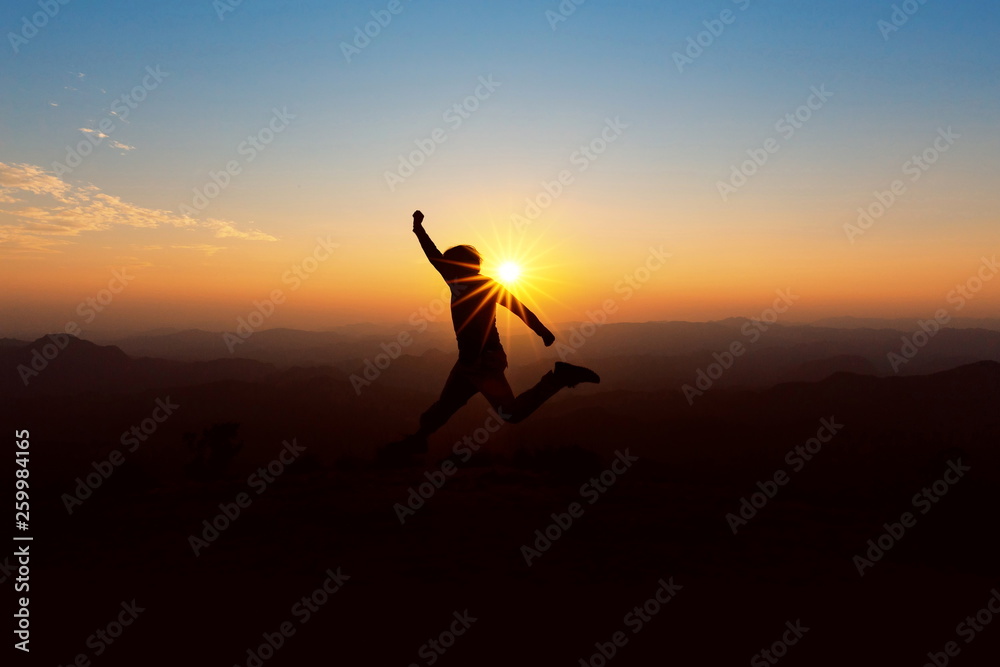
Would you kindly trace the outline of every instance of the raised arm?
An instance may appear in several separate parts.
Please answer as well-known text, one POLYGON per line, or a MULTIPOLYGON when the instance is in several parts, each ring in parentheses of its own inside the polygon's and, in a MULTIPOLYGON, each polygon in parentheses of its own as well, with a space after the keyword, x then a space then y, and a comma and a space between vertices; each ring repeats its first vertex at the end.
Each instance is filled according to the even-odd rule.
POLYGON ((555 336, 546 328, 532 311, 531 311, 505 288, 498 285, 499 292, 497 302, 505 307, 517 316, 534 332, 541 337, 546 346, 551 346, 555 340, 555 336))
POLYGON ((443 256, 430 238, 422 225, 424 216, 419 210, 414 212, 413 217, 413 231, 417 238, 426 256, 431 263, 442 275, 445 279, 449 279, 450 269, 448 264, 443 260, 443 256))
POLYGON ((437 248, 423 227, 422 224, 424 216, 420 210, 413 212, 413 231, 417 237, 421 246, 429 260, 434 264, 443 259, 442 254, 437 248))

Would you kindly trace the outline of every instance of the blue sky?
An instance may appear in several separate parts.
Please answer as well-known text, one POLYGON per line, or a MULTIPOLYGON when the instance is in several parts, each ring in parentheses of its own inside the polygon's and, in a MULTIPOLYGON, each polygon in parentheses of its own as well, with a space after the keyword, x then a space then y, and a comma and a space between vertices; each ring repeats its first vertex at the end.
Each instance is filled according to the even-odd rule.
MULTIPOLYGON (((400 2, 401 11, 348 63, 340 47, 389 2, 269 2, 245 0, 221 18, 211 0, 146 3, 70 1, 15 53, 7 36, 0 57, 0 162, 50 168, 104 118, 115 120, 114 132, 65 180, 90 185, 140 207, 173 212, 236 154, 241 141, 266 126, 275 109, 286 109, 295 119, 200 215, 276 238, 279 264, 302 248, 318 229, 335 229, 346 244, 366 245, 372 224, 420 206, 446 217, 451 231, 476 221, 503 222, 610 119, 619 116, 629 129, 542 221, 560 237, 586 232, 595 242, 625 252, 666 236, 698 241, 690 221, 735 239, 750 233, 761 247, 800 237, 805 244, 844 238, 837 224, 893 179, 907 156, 924 149, 939 127, 959 127, 964 139, 907 203, 908 224, 870 238, 884 257, 911 245, 935 243, 956 229, 969 246, 994 242, 997 195, 990 184, 998 164, 998 8, 991 3, 927 1, 886 41, 877 24, 892 17, 893 3, 848 1, 585 2, 553 29, 544 12, 558 11, 559 2, 400 2), (732 203, 720 201, 716 184, 774 132, 775 121, 805 102, 813 87, 825 84, 835 95, 732 203), (501 84, 404 185, 390 192, 383 174, 442 122, 444 111, 473 93, 481 76, 501 84), (110 114, 112 101, 141 83, 148 66, 170 73, 121 123, 110 114), (673 57, 725 10, 735 19, 680 73, 673 57)), ((4 34, 20 31, 23 17, 39 12, 39 3, 14 0, 0 10, 4 34)), ((70 237, 71 246, 123 242, 88 230, 70 237)), ((225 247, 234 261, 250 261, 255 250, 225 247)), ((0 212, 9 230, 19 230, 16 211, 0 212)))

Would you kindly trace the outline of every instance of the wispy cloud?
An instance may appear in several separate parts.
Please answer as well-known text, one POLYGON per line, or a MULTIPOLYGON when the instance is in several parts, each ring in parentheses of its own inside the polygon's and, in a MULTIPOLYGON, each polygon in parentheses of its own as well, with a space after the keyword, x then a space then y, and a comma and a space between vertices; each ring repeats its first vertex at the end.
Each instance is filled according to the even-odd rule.
POLYGON ((48 195, 59 201, 66 201, 65 196, 72 187, 53 174, 40 167, 26 164, 10 165, 0 162, 0 194, 9 198, 14 196, 13 191, 20 191, 42 195, 48 195))
POLYGON ((255 230, 241 230, 235 222, 217 219, 197 220, 169 211, 142 207, 105 193, 93 185, 76 185, 65 182, 58 176, 38 166, 27 164, 9 164, 0 162, 0 216, 9 218, 10 222, 0 219, 0 224, 5 250, 32 251, 54 251, 67 244, 65 240, 57 242, 61 238, 77 236, 84 232, 100 232, 120 226, 143 228, 155 228, 164 226, 205 229, 216 238, 252 241, 277 241, 274 236, 255 230))
POLYGON ((216 238, 232 238, 255 241, 272 241, 277 240, 272 236, 255 230, 247 231, 243 231, 236 228, 232 222, 216 219, 208 219, 201 224, 213 230, 216 238))
MULTIPOLYGON (((94 135, 101 140, 109 138, 109 135, 99 130, 82 127, 78 131, 85 133, 94 135)), ((124 151, 130 151, 135 149, 135 147, 112 139, 109 143, 111 147, 124 151)))

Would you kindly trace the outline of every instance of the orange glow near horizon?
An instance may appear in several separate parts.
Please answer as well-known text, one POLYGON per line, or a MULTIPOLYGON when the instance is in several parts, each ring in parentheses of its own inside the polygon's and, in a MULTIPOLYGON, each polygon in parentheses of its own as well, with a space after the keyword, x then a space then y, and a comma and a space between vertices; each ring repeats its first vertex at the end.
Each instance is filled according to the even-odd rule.
MULTIPOLYGON (((786 316, 788 322, 805 322, 835 316, 926 318, 940 308, 954 308, 954 317, 993 317, 1000 306, 1000 281, 988 281, 958 310, 947 295, 973 277, 1000 242, 1000 232, 983 218, 967 225, 963 238, 944 241, 939 232, 906 226, 908 212, 900 208, 852 244, 844 235, 842 211, 817 212, 803 224, 809 210, 798 201, 772 202, 768 210, 723 209, 694 193, 675 202, 675 210, 665 217, 623 195, 598 208, 584 206, 576 198, 590 194, 581 190, 566 193, 544 216, 519 227, 510 221, 509 207, 485 190, 456 200, 440 195, 428 202, 425 227, 440 250, 462 242, 477 246, 483 257, 482 273, 500 280, 549 326, 582 320, 612 298, 618 307, 608 321, 709 320, 758 315, 774 299, 775 290, 790 289, 801 298, 786 316), (647 274, 644 266, 653 248, 671 255, 661 268, 647 274), (504 267, 510 263, 520 269, 514 281, 504 267)), ((57 245, 5 253, 1 271, 7 289, 0 297, 0 318, 9 336, 60 330, 65 322, 79 319, 78 304, 102 291, 122 268, 135 278, 89 326, 94 330, 139 331, 163 327, 232 330, 237 320, 279 289, 284 300, 264 326, 319 329, 359 322, 397 325, 442 296, 444 285, 413 239, 407 212, 380 203, 371 211, 335 221, 314 212, 283 232, 281 214, 262 215, 257 226, 274 238, 261 241, 221 236, 195 226, 147 228, 119 227, 56 237, 57 245)))
MULTIPOLYGON (((549 243, 556 224, 518 232, 510 225, 488 225, 486 235, 456 235, 454 224, 428 223, 432 238, 444 249, 457 241, 473 241, 484 257, 482 272, 501 281, 546 323, 580 321, 610 298, 620 307, 609 321, 706 320, 758 315, 774 297, 775 289, 790 289, 801 298, 787 316, 789 323, 846 315, 865 317, 927 317, 940 308, 954 309, 947 296, 975 276, 990 253, 974 242, 946 247, 917 245, 904 251, 875 236, 865 247, 770 239, 724 238, 667 232, 662 248, 672 254, 665 266, 631 289, 626 280, 646 277, 641 269, 650 248, 661 243, 573 237, 549 243), (521 271, 514 281, 503 267, 515 264, 521 271)), ((117 271, 134 277, 92 324, 93 329, 143 330, 165 327, 229 330, 258 303, 279 289, 285 299, 265 327, 319 329, 355 322, 400 323, 441 296, 445 285, 425 260, 403 220, 373 230, 379 242, 331 235, 340 245, 325 262, 309 260, 316 246, 314 235, 264 244, 220 245, 215 250, 193 245, 138 248, 120 245, 105 237, 100 245, 88 239, 70 248, 39 257, 17 257, 3 263, 7 292, 0 299, 0 309, 9 332, 60 330, 64 322, 80 319, 78 305, 107 287, 117 271)), ((1000 282, 985 281, 953 316, 992 317, 1000 304, 1000 282)), ((516 321, 506 328, 517 332, 516 321)))

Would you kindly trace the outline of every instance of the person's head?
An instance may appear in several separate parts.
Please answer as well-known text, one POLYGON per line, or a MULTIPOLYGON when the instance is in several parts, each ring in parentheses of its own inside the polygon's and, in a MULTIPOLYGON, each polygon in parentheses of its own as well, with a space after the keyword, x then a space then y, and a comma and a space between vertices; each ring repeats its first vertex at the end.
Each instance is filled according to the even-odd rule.
POLYGON ((481 268, 481 256, 477 250, 472 246, 468 245, 458 245, 450 248, 443 252, 443 256, 444 260, 454 265, 471 274, 478 274, 481 268))

